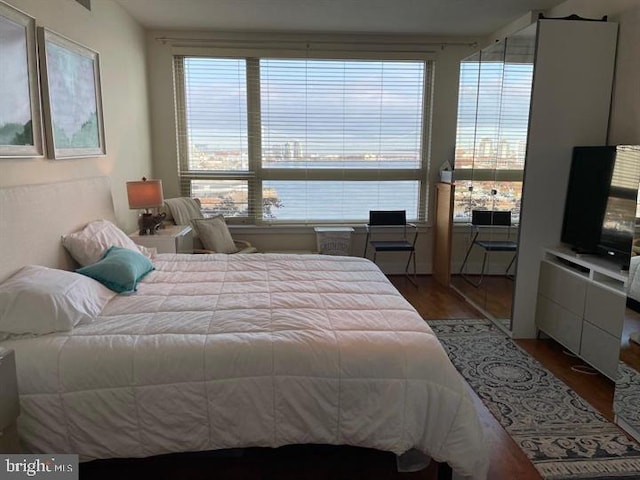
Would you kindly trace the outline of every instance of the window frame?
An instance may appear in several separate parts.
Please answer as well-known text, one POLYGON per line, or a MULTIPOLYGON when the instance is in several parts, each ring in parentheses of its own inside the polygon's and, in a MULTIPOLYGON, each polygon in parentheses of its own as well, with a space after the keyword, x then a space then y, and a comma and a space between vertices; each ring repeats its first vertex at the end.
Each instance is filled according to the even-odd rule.
POLYGON ((428 219, 429 171, 430 134, 432 126, 434 63, 430 55, 423 52, 384 53, 348 52, 314 52, 311 56, 308 51, 255 51, 215 49, 194 53, 193 49, 174 49, 173 56, 174 90, 178 163, 178 179, 182 196, 191 196, 191 180, 238 180, 247 182, 248 192, 248 215, 229 217, 228 222, 261 225, 273 224, 292 225, 298 224, 309 225, 336 223, 352 224, 356 221, 304 219, 296 220, 272 220, 263 218, 263 181, 275 180, 366 181, 391 181, 410 180, 418 182, 417 218, 411 218, 413 222, 425 223, 428 219), (394 169, 336 168, 285 168, 263 167, 260 108, 260 62, 261 58, 280 58, 304 60, 331 59, 335 60, 420 61, 424 67, 422 99, 422 128, 420 142, 420 160, 418 168, 394 169), (189 166, 186 98, 185 93, 184 59, 191 57, 224 58, 244 59, 246 63, 248 160, 248 171, 219 171, 191 170, 189 166))

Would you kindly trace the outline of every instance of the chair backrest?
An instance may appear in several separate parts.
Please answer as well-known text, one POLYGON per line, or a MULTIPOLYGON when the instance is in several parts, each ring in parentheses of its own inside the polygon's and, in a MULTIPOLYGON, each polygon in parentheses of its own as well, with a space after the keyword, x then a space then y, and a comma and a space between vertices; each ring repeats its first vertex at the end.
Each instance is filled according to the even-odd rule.
POLYGON ((369 226, 406 226, 406 210, 399 210, 375 211, 373 210, 369 212, 369 226))
POLYGON ((189 225, 192 218, 204 218, 201 208, 201 202, 198 198, 184 197, 178 197, 174 198, 165 198, 164 203, 163 210, 167 213, 166 220, 179 225, 189 225))
POLYGON ((472 216, 471 223, 475 226, 511 226, 511 211, 474 210, 473 210, 472 211, 472 216))

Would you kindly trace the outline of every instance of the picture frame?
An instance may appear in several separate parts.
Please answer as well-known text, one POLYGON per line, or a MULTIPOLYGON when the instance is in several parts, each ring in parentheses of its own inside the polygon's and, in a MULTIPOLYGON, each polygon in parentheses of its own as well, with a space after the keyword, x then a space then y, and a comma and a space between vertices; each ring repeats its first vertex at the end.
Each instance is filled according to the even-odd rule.
POLYGON ((2 61, 3 75, 0 75, 0 90, 2 98, 0 105, 0 158, 40 157, 44 156, 42 121, 36 40, 36 24, 34 18, 0 0, 0 57, 2 61))
POLYGON ((102 156, 106 154, 102 107, 99 53, 43 27, 38 27, 38 35, 45 130, 49 157, 56 159, 102 156))

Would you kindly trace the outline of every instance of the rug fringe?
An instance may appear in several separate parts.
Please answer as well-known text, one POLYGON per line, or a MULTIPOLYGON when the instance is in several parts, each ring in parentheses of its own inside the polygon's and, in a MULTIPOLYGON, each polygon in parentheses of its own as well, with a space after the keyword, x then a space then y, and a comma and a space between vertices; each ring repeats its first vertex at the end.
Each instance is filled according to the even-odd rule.
POLYGON ((640 472, 640 459, 601 459, 596 461, 592 460, 571 461, 559 462, 550 462, 534 463, 535 466, 543 477, 550 480, 564 478, 569 475, 602 474, 615 474, 622 473, 627 474, 640 472))

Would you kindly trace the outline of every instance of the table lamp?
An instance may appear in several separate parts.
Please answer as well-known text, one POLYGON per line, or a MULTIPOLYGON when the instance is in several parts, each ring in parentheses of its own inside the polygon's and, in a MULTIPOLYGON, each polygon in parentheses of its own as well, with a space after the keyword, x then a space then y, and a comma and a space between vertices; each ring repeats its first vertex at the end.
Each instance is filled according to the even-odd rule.
POLYGON ((159 214, 153 215, 149 210, 153 208, 158 208, 162 206, 164 202, 162 186, 162 181, 153 179, 149 180, 143 177, 141 181, 130 181, 126 182, 129 207, 131 209, 144 209, 145 211, 141 213, 138 220, 139 231, 139 235, 154 234, 167 214, 159 214))

